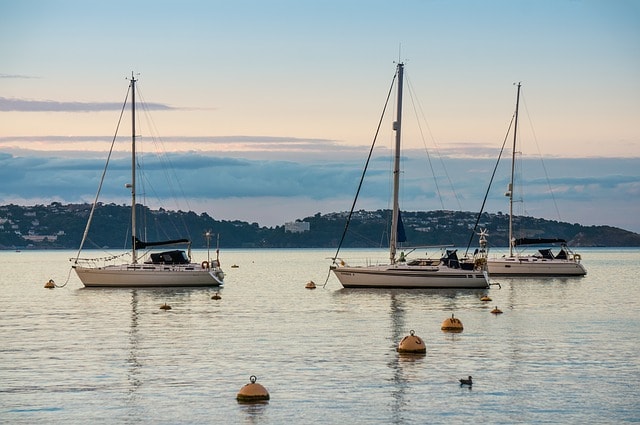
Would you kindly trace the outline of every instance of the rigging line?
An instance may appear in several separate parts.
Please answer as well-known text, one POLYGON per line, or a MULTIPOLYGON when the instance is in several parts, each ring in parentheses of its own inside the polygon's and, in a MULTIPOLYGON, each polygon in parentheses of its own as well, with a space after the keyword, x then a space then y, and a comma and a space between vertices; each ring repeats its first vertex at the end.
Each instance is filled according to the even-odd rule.
MULTIPOLYGON (((172 165, 165 146, 164 140, 160 137, 153 117, 148 108, 148 104, 141 95, 140 95, 143 100, 143 104, 142 104, 149 129, 151 133, 151 138, 155 148, 157 157, 163 165, 163 171, 165 171, 166 178, 174 200, 179 208, 180 206, 177 201, 176 191, 172 182, 178 181, 175 169, 172 165), (173 171, 172 175, 170 176, 169 175, 168 171, 173 171)), ((187 199, 182 187, 178 185, 183 199, 187 199)), ((189 206, 187 204, 187 210, 190 210, 189 206)))
MULTIPOLYGON (((138 96, 136 120, 137 118, 136 129, 138 134, 136 134, 136 155, 134 159, 136 162, 136 195, 138 199, 134 208, 136 208, 136 215, 140 218, 136 223, 136 228, 133 232, 144 240, 148 240, 147 227, 147 221, 148 217, 145 210, 144 205, 147 205, 147 199, 146 180, 144 176, 145 164, 144 162, 145 158, 144 144, 142 142, 142 134, 141 115, 140 110, 146 111, 146 104, 140 90, 140 82, 136 87, 136 92, 138 96)), ((123 247, 126 247, 130 239, 129 235, 125 235, 123 247)))
POLYGON ((524 107, 532 134, 541 163, 545 176, 546 181, 556 212, 559 221, 562 221, 561 216, 552 187, 550 181, 547 170, 541 151, 532 121, 523 95, 521 94, 522 102, 523 100, 524 107))
POLYGON ((364 179, 380 130, 389 102, 389 100, 392 94, 395 81, 398 73, 396 68, 396 71, 392 80, 384 106, 377 126, 371 147, 368 154, 358 187, 343 231, 336 253, 332 259, 334 264, 336 259, 338 258, 339 252, 344 241, 354 209, 355 209, 356 204, 364 179))
MULTIPOLYGON (((174 207, 177 211, 183 209, 179 199, 182 199, 186 206, 187 211, 191 210, 190 205, 183 186, 179 184, 179 179, 174 167, 169 156, 163 139, 159 135, 156 125, 148 105, 138 85, 138 93, 141 100, 142 107, 150 134, 151 140, 155 148, 156 156, 160 163, 165 178, 166 184, 175 205, 174 207), (179 192, 181 197, 177 196, 179 192)), ((144 177, 150 188, 155 195, 157 199, 162 199, 155 190, 153 184, 145 177, 144 177)), ((184 217, 181 217, 183 229, 187 231, 187 236, 191 239, 189 232, 189 228, 186 224, 184 217)), ((183 233, 176 227, 175 223, 171 223, 176 233, 183 233)))
POLYGON ((498 166, 506 145, 510 131, 515 119, 515 112, 511 120, 504 138, 503 143, 501 148, 491 176, 489 184, 485 193, 482 205, 479 211, 466 248, 464 256, 467 256, 471 244, 474 237, 476 233, 477 227, 484 209, 493 180, 495 176, 498 166))
MULTIPOLYGON (((456 200, 459 209, 462 210, 460 201, 444 162, 443 157, 437 142, 432 132, 427 120, 420 100, 416 98, 418 108, 427 128, 431 140, 435 147, 437 156, 439 160, 452 192, 456 200)), ((422 130, 419 119, 417 119, 418 124, 422 138, 423 143, 425 147, 434 178, 437 187, 436 175, 431 165, 431 161, 422 130)), ((413 103, 413 94, 415 91, 408 76, 407 78, 407 83, 409 88, 409 92, 413 103)), ((445 208, 441 198, 442 210, 446 209, 445 208)), ((414 110, 417 116, 417 111, 414 104, 414 110)), ((438 190, 438 195, 440 196, 439 188, 438 190)))
MULTIPOLYGON (((153 185, 147 177, 145 170, 144 162, 146 158, 143 149, 146 145, 142 143, 143 139, 141 133, 138 142, 138 150, 140 154, 136 156, 137 165, 138 182, 137 189, 142 188, 138 192, 142 199, 140 209, 140 214, 143 218, 143 222, 138 234, 142 235, 143 240, 149 240, 148 228, 149 230, 147 209, 144 205, 149 205, 148 201, 147 192, 148 188, 155 193, 153 185)), ((142 115, 143 116, 152 141, 155 143, 155 129, 152 123, 151 116, 147 102, 141 89, 140 84, 138 84, 137 89, 139 110, 141 109, 143 113, 136 116, 140 120, 142 115)), ((137 128, 142 129, 141 123, 137 128)), ((156 200, 161 198, 156 195, 156 200)))
POLYGON ((115 143, 121 122, 126 106, 127 101, 131 90, 131 83, 127 90, 127 91, 118 122, 117 123, 116 130, 112 140, 111 146, 108 154, 106 163, 102 173, 100 181, 96 194, 83 235, 77 255, 75 261, 76 265, 89 231, 91 222, 94 214, 104 181, 108 167, 115 143))
POLYGON ((413 94, 413 89, 408 77, 407 79, 409 90, 409 95, 413 109, 414 113, 416 116, 416 120, 426 154, 429 166, 432 174, 435 187, 443 210, 445 210, 444 203, 437 179, 435 171, 431 160, 431 156, 427 147, 423 131, 418 114, 415 101, 413 94))

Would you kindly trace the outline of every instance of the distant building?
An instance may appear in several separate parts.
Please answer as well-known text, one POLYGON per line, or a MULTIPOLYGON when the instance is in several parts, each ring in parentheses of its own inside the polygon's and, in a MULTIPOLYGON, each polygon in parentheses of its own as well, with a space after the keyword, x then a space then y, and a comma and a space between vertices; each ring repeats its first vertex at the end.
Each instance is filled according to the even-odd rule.
POLYGON ((298 221, 294 222, 289 222, 285 223, 285 232, 298 233, 300 233, 305 232, 310 230, 310 224, 311 223, 302 221, 303 222, 298 221))
POLYGON ((40 243, 45 241, 54 242, 57 240, 57 235, 23 235, 23 238, 32 242, 36 242, 40 243))

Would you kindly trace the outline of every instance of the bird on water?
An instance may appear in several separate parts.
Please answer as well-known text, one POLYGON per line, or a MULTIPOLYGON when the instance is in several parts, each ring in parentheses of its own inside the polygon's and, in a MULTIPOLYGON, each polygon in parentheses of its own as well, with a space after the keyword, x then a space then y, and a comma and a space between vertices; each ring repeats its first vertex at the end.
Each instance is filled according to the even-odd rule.
POLYGON ((464 379, 464 378, 459 380, 461 386, 472 386, 472 376, 468 376, 468 379, 464 379))

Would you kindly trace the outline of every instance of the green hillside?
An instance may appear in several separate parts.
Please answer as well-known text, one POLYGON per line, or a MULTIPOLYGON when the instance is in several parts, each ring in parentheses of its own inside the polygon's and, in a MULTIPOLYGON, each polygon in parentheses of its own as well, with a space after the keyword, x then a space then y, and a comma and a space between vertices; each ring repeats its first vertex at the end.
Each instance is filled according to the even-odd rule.
MULTIPOLYGON (((319 214, 297 220, 308 223, 308 230, 298 232, 291 226, 262 227, 258 224, 239 221, 217 220, 205 213, 146 209, 140 207, 137 222, 146 229, 141 239, 152 241, 187 237, 192 240, 194 248, 205 248, 207 243, 204 234, 208 231, 218 234, 221 248, 336 248, 344 231, 347 212, 319 214)), ((5 249, 75 249, 79 247, 91 208, 89 204, 63 204, 55 202, 48 205, 24 206, 10 205, 0 206, 0 248, 5 249)), ((516 217, 518 237, 557 237, 566 239, 570 246, 581 247, 589 246, 626 247, 640 246, 640 234, 609 226, 585 226, 530 217, 516 217)), ((407 237, 407 246, 451 244, 457 246, 467 246, 478 214, 470 212, 430 211, 426 212, 403 212, 402 216, 407 237)), ((85 248, 100 248, 121 249, 131 247, 130 208, 124 205, 98 204, 85 248)), ((387 247, 390 210, 366 211, 354 212, 343 247, 387 247)), ((479 221, 479 228, 488 229, 490 247, 504 247, 508 245, 508 215, 483 213, 479 221)), ((477 246, 477 236, 473 236, 471 246, 477 246)))

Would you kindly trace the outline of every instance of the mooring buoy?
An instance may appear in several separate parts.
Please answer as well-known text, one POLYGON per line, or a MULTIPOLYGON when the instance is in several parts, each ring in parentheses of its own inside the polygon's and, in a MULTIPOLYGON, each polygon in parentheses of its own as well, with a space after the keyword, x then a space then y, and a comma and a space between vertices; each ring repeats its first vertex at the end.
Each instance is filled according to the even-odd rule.
POLYGON ((270 396, 268 392, 265 387, 257 383, 257 378, 254 374, 250 378, 250 383, 246 384, 242 387, 238 393, 236 398, 238 402, 245 403, 263 402, 269 400, 270 396))
POLYGON ((404 337, 400 342, 397 348, 398 353, 405 354, 426 354, 426 346, 423 340, 419 337, 415 335, 415 331, 411 330, 409 335, 404 337))
POLYGON ((313 281, 309 281, 305 286, 306 289, 316 289, 316 285, 313 281))
POLYGON ((496 315, 498 314, 502 314, 503 312, 496 306, 491 312, 491 313, 496 315))
POLYGON ((55 287, 55 283, 53 279, 49 279, 49 280, 46 284, 45 282, 44 288, 49 289, 54 289, 55 287))
POLYGON ((166 303, 165 303, 159 307, 161 308, 159 309, 164 310, 171 310, 172 308, 171 306, 166 303))
POLYGON ((450 318, 445 319, 442 323, 441 328, 442 331, 449 332, 458 333, 463 331, 463 325, 461 321, 457 318, 454 317, 453 313, 450 318))
POLYGON ((484 302, 492 301, 492 299, 487 295, 485 295, 481 297, 480 300, 484 302))
POLYGON ((217 300, 221 299, 221 294, 220 296, 219 292, 215 292, 213 296, 212 295, 211 299, 217 300))

